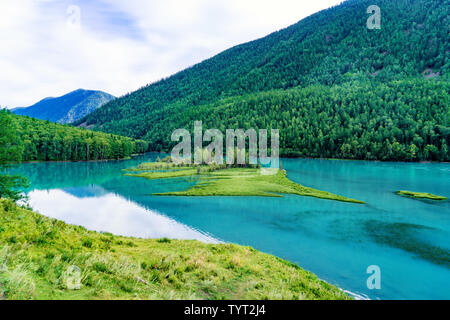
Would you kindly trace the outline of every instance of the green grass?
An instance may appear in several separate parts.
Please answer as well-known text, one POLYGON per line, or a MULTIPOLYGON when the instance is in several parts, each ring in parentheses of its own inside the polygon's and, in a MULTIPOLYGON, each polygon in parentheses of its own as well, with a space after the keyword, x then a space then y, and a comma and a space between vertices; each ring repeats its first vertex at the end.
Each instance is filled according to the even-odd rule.
POLYGON ((232 244, 206 244, 196 241, 185 241, 166 239, 140 239, 117 236, 107 233, 92 232, 78 226, 69 225, 54 219, 50 219, 32 211, 18 207, 12 202, 0 200, 0 298, 13 299, 350 299, 341 290, 320 280, 314 275, 293 264, 270 255, 259 252, 250 247, 244 247, 232 244), (79 291, 70 289, 70 270, 75 267, 80 273, 81 279, 79 291))
POLYGON ((443 200, 447 200, 447 198, 443 196, 440 196, 429 193, 416 192, 408 191, 397 191, 396 193, 399 195, 408 197, 412 198, 421 199, 437 200, 441 201, 443 200))
MULTIPOLYGON (((162 179, 182 177, 197 176, 200 178, 200 182, 187 190, 183 191, 163 193, 156 193, 153 195, 168 196, 253 196, 276 197, 282 197, 282 194, 293 194, 301 196, 309 196, 323 199, 364 204, 364 202, 330 193, 303 186, 292 181, 287 178, 286 171, 282 170, 272 171, 269 169, 247 168, 232 168, 217 170, 215 171, 207 166, 200 167, 200 173, 198 173, 196 168, 188 167, 176 167, 172 164, 174 171, 169 164, 162 167, 165 171, 157 171, 156 168, 162 166, 155 163, 151 164, 145 164, 140 167, 142 171, 149 170, 156 170, 149 172, 131 173, 125 174, 129 176, 140 177, 148 179, 162 179)), ((130 170, 139 171, 139 167, 130 170)))
POLYGON ((125 169, 122 170, 126 172, 143 171, 166 170, 180 170, 193 169, 193 167, 191 167, 183 165, 175 165, 174 163, 162 162, 151 162, 147 163, 142 163, 140 164, 136 167, 125 169))

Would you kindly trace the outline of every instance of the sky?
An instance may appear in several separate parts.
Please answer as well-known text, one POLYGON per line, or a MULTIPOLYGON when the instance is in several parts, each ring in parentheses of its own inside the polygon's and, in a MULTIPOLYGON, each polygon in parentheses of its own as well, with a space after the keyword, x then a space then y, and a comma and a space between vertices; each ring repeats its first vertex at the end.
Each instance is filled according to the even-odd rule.
POLYGON ((123 0, 0 0, 0 106, 9 108, 29 106, 46 97, 57 97, 79 88, 104 91, 116 96, 120 96, 207 59, 235 45, 262 37, 292 24, 318 11, 339 4, 342 0, 123 0))

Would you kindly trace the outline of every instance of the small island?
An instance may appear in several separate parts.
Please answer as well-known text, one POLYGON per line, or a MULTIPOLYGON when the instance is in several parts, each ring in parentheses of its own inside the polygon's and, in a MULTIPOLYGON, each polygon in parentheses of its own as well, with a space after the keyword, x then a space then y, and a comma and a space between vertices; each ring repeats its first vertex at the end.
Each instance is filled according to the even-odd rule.
POLYGON ((429 193, 416 192, 408 191, 397 191, 396 194, 402 196, 409 197, 407 198, 424 199, 440 201, 447 200, 447 198, 443 196, 436 195, 429 193))
POLYGON ((199 182, 194 186, 184 191, 161 193, 152 194, 159 196, 252 196, 275 197, 282 197, 282 194, 293 194, 301 196, 306 196, 338 201, 364 204, 364 202, 357 200, 300 185, 288 179, 285 170, 271 169, 263 168, 253 165, 245 165, 241 167, 214 164, 208 165, 195 165, 179 164, 173 163, 166 158, 162 161, 141 164, 135 168, 126 169, 126 176, 140 177, 152 180, 185 177, 199 177, 199 182))

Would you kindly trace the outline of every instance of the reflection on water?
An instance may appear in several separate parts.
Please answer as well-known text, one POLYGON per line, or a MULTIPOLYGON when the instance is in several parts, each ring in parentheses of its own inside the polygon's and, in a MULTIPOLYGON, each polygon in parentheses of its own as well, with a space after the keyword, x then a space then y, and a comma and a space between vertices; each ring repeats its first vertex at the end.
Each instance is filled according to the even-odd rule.
POLYGON ((84 190, 78 190, 77 197, 71 194, 62 190, 57 189, 45 191, 34 190, 29 193, 29 202, 33 209, 50 217, 58 219, 70 224, 80 225, 90 230, 112 233, 118 235, 146 238, 161 238, 166 237, 180 239, 198 240, 209 243, 218 243, 215 239, 205 234, 188 227, 155 211, 145 209, 112 193, 101 192, 101 188, 87 188, 84 190), (94 197, 100 191, 102 195, 94 197))

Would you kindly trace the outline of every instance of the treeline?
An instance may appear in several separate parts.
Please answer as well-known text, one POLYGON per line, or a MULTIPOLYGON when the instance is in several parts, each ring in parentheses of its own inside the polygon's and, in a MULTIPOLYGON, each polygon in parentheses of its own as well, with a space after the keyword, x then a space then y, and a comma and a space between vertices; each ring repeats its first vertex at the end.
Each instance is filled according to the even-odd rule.
POLYGON ((429 160, 438 161, 449 161, 450 107, 450 82, 418 79, 412 79, 401 81, 393 81, 385 84, 357 81, 345 85, 329 87, 319 85, 288 90, 278 90, 262 93, 228 98, 212 104, 174 109, 169 113, 163 110, 154 114, 166 119, 150 127, 145 139, 150 142, 150 149, 169 151, 175 144, 169 141, 172 131, 178 128, 185 128, 192 132, 194 120, 203 120, 203 130, 215 128, 225 133, 226 129, 276 129, 280 129, 280 154, 286 156, 374 160, 415 161, 429 160))
POLYGON ((20 159, 23 161, 70 161, 116 159, 121 159, 126 158, 134 154, 146 152, 148 149, 148 143, 142 140, 136 140, 126 137, 98 132, 91 131, 81 128, 76 128, 71 126, 58 124, 28 117, 14 115, 6 111, 0 111, 1 116, 9 118, 18 138, 13 144, 20 149, 20 159))

